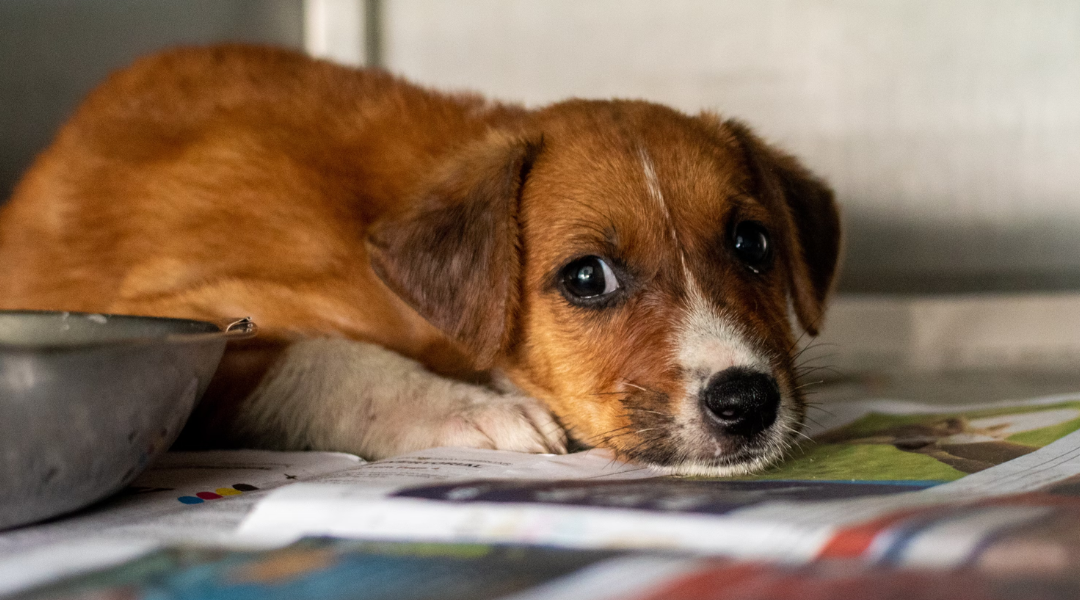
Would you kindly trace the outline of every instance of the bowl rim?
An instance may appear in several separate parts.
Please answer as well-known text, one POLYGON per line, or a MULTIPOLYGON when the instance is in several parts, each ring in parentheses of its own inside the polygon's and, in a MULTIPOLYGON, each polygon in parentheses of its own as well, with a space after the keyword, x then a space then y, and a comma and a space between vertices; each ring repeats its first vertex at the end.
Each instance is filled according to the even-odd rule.
POLYGON ((165 343, 198 343, 221 339, 229 341, 253 338, 259 329, 250 317, 223 319, 211 321, 203 320, 156 316, 70 311, 35 310, 0 310, 0 316, 15 315, 58 316, 97 317, 138 320, 209 325, 218 330, 196 333, 176 333, 157 336, 139 336, 100 340, 75 341, 68 343, 45 343, 41 344, 4 342, 0 339, 0 351, 33 351, 31 352, 78 350, 106 347, 123 347, 165 343))

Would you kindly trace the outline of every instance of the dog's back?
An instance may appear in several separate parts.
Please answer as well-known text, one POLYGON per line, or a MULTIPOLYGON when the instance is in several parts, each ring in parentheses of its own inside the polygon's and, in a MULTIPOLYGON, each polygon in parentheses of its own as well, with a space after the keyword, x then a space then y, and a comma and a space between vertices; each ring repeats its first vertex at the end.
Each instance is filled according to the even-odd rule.
POLYGON ((151 57, 111 77, 90 96, 18 186, 0 219, 0 309, 44 309, 167 315, 208 319, 255 314, 265 335, 301 333, 343 333, 398 349, 407 336, 382 334, 397 329, 423 330, 427 324, 382 287, 370 269, 363 241, 371 222, 405 208, 401 203, 443 152, 518 118, 522 111, 489 104, 476 97, 432 94, 380 72, 352 70, 310 60, 291 52, 265 48, 221 47, 175 51, 151 57), (371 322, 398 326, 371 328, 371 322))
POLYGON ((242 46, 179 49, 149 57, 112 76, 94 91, 35 162, 0 213, 0 309, 78 311, 220 320, 250 315, 260 326, 259 339, 232 346, 183 440, 201 447, 207 439, 230 440, 239 403, 254 391, 291 342, 304 337, 331 336, 371 342, 417 360, 436 372, 453 375, 473 371, 467 356, 384 285, 372 271, 363 240, 371 223, 398 212, 443 152, 486 133, 490 126, 512 124, 523 111, 488 103, 478 97, 433 94, 381 72, 348 69, 283 50, 242 46))

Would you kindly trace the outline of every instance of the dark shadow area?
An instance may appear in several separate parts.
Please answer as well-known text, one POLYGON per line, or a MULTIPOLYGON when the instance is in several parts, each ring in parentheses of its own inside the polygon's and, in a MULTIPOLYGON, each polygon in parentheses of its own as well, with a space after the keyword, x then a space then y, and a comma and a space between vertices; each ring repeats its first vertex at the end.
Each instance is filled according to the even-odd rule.
POLYGON ((1069 219, 1039 219, 996 225, 974 222, 947 224, 948 215, 942 215, 940 222, 894 220, 890 222, 866 213, 845 214, 846 241, 845 256, 837 290, 850 293, 915 294, 952 294, 994 292, 1056 292, 1080 290, 1080 237, 1076 232, 1079 224, 1069 219))
POLYGON ((301 47, 303 42, 303 0, 4 0, 0 7, 0 93, 0 203, 6 201, 19 177, 36 155, 49 143, 56 129, 84 97, 105 76, 142 55, 170 46, 231 41, 262 43, 301 47))

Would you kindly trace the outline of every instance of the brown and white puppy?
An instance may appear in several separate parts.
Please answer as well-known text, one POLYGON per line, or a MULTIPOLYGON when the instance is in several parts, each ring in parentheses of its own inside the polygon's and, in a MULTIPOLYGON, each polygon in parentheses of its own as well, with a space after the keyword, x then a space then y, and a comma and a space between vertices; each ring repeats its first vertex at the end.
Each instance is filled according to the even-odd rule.
POLYGON ((567 438, 680 473, 723 474, 750 471, 777 459, 801 426, 805 406, 793 377, 791 307, 803 329, 815 334, 836 268, 839 249, 838 215, 828 188, 789 157, 762 143, 743 125, 708 114, 690 116, 647 102, 570 100, 537 110, 426 91, 380 72, 347 69, 287 51, 259 48, 221 47, 173 51, 143 60, 107 80, 86 101, 29 171, 0 215, 0 308, 130 313, 209 319, 249 315, 262 327, 260 341, 231 348, 184 436, 187 444, 351 451, 372 459, 439 444, 562 452, 567 438))

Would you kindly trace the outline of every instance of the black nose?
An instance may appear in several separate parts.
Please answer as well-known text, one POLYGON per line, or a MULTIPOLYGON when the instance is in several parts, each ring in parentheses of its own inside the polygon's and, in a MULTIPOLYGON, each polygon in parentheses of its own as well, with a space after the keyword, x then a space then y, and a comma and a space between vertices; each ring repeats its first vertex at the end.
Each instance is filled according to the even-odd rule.
POLYGON ((717 373, 702 392, 702 401, 713 420, 720 425, 725 433, 743 436, 752 436, 770 427, 775 421, 780 402, 780 391, 774 378, 763 373, 740 367, 733 367, 717 373))

